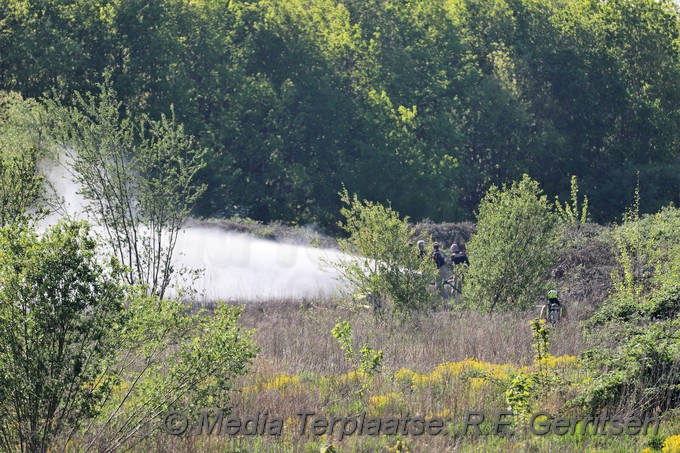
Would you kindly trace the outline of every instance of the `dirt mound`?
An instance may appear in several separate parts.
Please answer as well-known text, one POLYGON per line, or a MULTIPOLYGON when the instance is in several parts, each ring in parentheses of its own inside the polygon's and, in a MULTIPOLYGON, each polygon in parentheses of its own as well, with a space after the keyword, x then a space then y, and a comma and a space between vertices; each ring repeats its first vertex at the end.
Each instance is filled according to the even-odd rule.
POLYGON ((449 223, 434 223, 430 221, 424 221, 415 225, 416 237, 426 237, 430 235, 434 241, 438 242, 445 247, 448 247, 455 242, 464 247, 476 230, 476 225, 471 222, 449 223))
POLYGON ((611 274, 617 264, 612 242, 608 234, 610 228, 595 224, 586 224, 572 235, 573 243, 564 249, 555 266, 550 272, 556 288, 560 289, 560 298, 572 307, 580 307, 586 313, 592 310, 606 298, 611 288, 611 274))

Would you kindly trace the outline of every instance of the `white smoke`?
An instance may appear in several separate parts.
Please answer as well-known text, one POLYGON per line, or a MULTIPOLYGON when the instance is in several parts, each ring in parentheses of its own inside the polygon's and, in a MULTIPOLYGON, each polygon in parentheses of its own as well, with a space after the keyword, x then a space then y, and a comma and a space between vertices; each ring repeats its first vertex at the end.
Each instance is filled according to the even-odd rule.
POLYGON ((189 268, 201 268, 205 270, 194 286, 199 292, 203 292, 207 300, 224 299, 241 299, 248 300, 329 296, 337 290, 337 284, 333 270, 327 263, 339 258, 340 252, 333 250, 319 249, 297 245, 277 243, 248 236, 219 230, 200 227, 189 227, 179 237, 175 251, 174 265, 183 265, 189 268))
MULTIPOLYGON (((179 235, 173 257, 173 266, 177 269, 183 268, 203 271, 191 286, 208 301, 221 300, 255 301, 285 298, 328 297, 339 291, 339 285, 333 267, 328 264, 338 261, 342 255, 339 251, 331 249, 321 249, 301 245, 285 244, 257 238, 243 234, 225 231, 215 227, 191 226, 184 229, 179 235)), ((73 180, 66 166, 61 164, 45 169, 46 177, 63 201, 63 207, 40 224, 43 228, 53 224, 65 215, 81 219, 85 219, 84 208, 86 201, 78 192, 78 186, 73 180)))

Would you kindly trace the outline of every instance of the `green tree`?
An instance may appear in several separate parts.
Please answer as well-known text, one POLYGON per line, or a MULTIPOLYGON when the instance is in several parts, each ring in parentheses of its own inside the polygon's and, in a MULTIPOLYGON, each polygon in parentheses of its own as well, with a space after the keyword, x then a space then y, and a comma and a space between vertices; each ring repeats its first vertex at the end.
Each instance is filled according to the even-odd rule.
POLYGON ((526 309, 541 299, 548 273, 556 258, 557 244, 555 230, 556 217, 536 181, 524 175, 523 179, 501 188, 492 185, 480 205, 477 217, 477 231, 468 243, 467 247, 472 265, 466 275, 464 291, 467 301, 486 311, 497 309, 526 309))
POLYGON ((40 123, 41 108, 35 102, 22 100, 18 95, 0 93, 0 226, 15 224, 30 217, 37 218, 44 212, 44 208, 52 201, 51 191, 38 167, 40 160, 47 158, 47 144, 40 123))
POLYGON ((130 448, 150 434, 153 425, 165 411, 175 408, 187 413, 196 413, 207 406, 229 411, 230 391, 236 378, 245 373, 257 351, 251 333, 238 324, 240 308, 218 303, 213 312, 196 311, 182 302, 162 299, 122 285, 122 269, 116 265, 104 266, 97 262, 101 252, 85 223, 63 222, 39 236, 24 224, 0 229, 0 399, 0 448, 6 451, 47 451, 51 447, 78 445, 86 450, 106 445, 107 451, 130 448))
POLYGON ((200 215, 249 217, 333 226, 340 216, 336 194, 343 183, 359 196, 390 206, 413 219, 454 220, 469 217, 491 184, 499 185, 532 173, 550 196, 568 196, 568 176, 576 173, 589 195, 594 220, 612 220, 630 201, 628 197, 638 170, 646 181, 645 213, 672 202, 679 203, 680 52, 678 48, 678 6, 671 0, 565 0, 383 0, 379 2, 320 0, 158 0, 6 0, 0 3, 0 85, 32 98, 56 89, 70 105, 76 102, 75 93, 91 90, 109 76, 129 114, 158 118, 174 104, 177 121, 208 150, 206 167, 196 177, 209 188, 195 208, 200 215), (400 190, 404 184, 419 190, 400 190))
POLYGON ((45 452, 59 434, 66 430, 76 428, 83 419, 96 415, 97 408, 110 389, 111 381, 101 374, 106 360, 114 355, 116 342, 115 328, 123 319, 123 291, 118 282, 118 270, 102 267, 96 260, 96 245, 84 223, 61 223, 39 236, 25 226, 7 226, 0 231, 0 446, 6 451, 45 452))
POLYGON ((344 206, 341 211, 346 220, 339 225, 350 237, 340 241, 340 249, 350 256, 336 264, 344 281, 349 284, 351 290, 370 299, 373 305, 374 313, 381 314, 386 307, 382 304, 388 300, 393 304, 391 308, 398 313, 404 313, 428 307, 433 297, 430 287, 435 278, 437 271, 428 254, 423 260, 419 255, 419 250, 414 244, 414 228, 408 224, 408 218, 401 219, 398 213, 390 208, 368 201, 360 201, 355 194, 351 199, 346 189, 341 193, 344 206))
POLYGON ((89 94, 84 97, 77 95, 78 108, 69 108, 51 100, 47 101, 48 115, 52 137, 60 145, 83 195, 88 202, 85 209, 104 230, 104 239, 127 269, 126 278, 129 285, 144 285, 150 293, 162 298, 173 277, 172 254, 181 228, 192 208, 205 189, 204 185, 197 183, 196 176, 205 164, 203 158, 205 152, 196 146, 192 137, 186 135, 182 125, 175 121, 174 114, 170 119, 163 116, 157 121, 144 118, 137 125, 131 118, 121 117, 121 103, 117 101, 115 93, 109 85, 102 85, 99 97, 89 94))

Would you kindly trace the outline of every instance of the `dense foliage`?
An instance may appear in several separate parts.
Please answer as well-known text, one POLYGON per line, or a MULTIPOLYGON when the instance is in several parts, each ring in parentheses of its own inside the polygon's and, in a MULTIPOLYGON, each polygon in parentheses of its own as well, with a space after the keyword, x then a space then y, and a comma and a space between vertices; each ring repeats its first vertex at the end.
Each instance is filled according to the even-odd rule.
POLYGON ((408 218, 401 219, 399 213, 388 207, 365 200, 361 202, 356 195, 351 197, 345 189, 342 194, 342 200, 345 204, 341 211, 345 219, 339 226, 348 235, 347 239, 340 240, 339 247, 345 254, 336 265, 341 279, 358 298, 370 303, 376 315, 382 315, 386 309, 401 315, 431 307, 433 295, 430 290, 437 274, 434 262, 430 257, 431 240, 427 241, 423 257, 414 241, 415 229, 409 225, 408 218))
POLYGON ((40 123, 40 111, 35 102, 24 101, 18 96, 8 96, 0 93, 0 226, 19 223, 28 219, 31 215, 38 216, 45 212, 46 207, 52 199, 52 193, 38 167, 39 160, 46 157, 47 147, 40 123))
POLYGON ((568 194, 569 176, 577 174, 595 220, 611 220, 629 203, 636 171, 640 171, 646 213, 679 198, 680 71, 677 6, 670 0, 385 0, 369 3, 352 0, 131 0, 3 0, 0 4, 0 89, 17 91, 29 98, 54 90, 69 103, 75 92, 93 91, 108 73, 128 112, 144 112, 157 119, 174 104, 178 120, 210 150, 201 179, 209 188, 197 209, 200 214, 218 216, 238 214, 256 219, 333 224, 338 216, 340 183, 363 198, 386 203, 413 219, 454 220, 467 219, 490 185, 518 179, 526 172, 538 181, 549 196, 568 194))
POLYGON ((680 209, 666 208, 656 214, 639 217, 636 210, 629 212, 624 223, 613 232, 617 248, 618 265, 612 277, 614 289, 605 304, 589 321, 587 327, 591 337, 592 349, 586 354, 587 362, 596 375, 591 385, 582 398, 582 403, 593 412, 606 408, 619 413, 635 411, 658 413, 677 406, 680 396, 678 391, 680 358, 680 308, 680 289, 678 282, 680 267, 680 209))
POLYGON ((527 309, 542 299, 541 295, 547 291, 546 284, 548 273, 555 261, 558 247, 555 229, 556 217, 537 183, 525 175, 523 179, 501 189, 493 185, 480 204, 478 216, 477 230, 468 245, 470 259, 473 264, 467 273, 464 291, 468 304, 490 312, 496 308, 520 310, 527 309))
POLYGON ((176 237, 193 203, 204 188, 194 183, 194 174, 202 167, 201 153, 173 118, 161 117, 161 121, 120 119, 114 94, 105 88, 101 97, 79 98, 78 108, 67 108, 50 100, 46 108, 15 97, 0 97, 0 297, 0 450, 42 452, 52 449, 68 450, 76 443, 83 450, 117 451, 149 436, 162 413, 177 407, 190 411, 207 406, 230 410, 230 391, 237 377, 245 373, 257 352, 250 333, 239 325, 240 309, 217 302, 213 311, 194 309, 191 290, 182 292, 182 301, 163 299, 164 291, 177 275, 189 277, 194 274, 174 268, 171 258, 176 237), (51 228, 44 208, 57 201, 39 167, 47 162, 54 140, 64 148, 74 173, 96 225, 92 234, 87 224, 64 219, 51 228))
POLYGON ((115 281, 116 272, 108 271, 96 262, 95 243, 84 224, 66 223, 57 226, 40 237, 26 227, 7 226, 0 230, 0 360, 0 448, 4 451, 45 452, 57 435, 74 428, 84 419, 93 415, 110 390, 110 379, 104 373, 106 360, 115 354, 116 327, 123 319, 123 290, 115 281))

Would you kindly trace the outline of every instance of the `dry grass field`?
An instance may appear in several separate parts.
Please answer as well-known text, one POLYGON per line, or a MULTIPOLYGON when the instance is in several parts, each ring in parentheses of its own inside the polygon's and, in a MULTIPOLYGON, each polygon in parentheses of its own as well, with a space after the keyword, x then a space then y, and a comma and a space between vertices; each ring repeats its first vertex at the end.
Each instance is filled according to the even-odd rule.
MULTIPOLYGON (((230 435, 213 429, 211 436, 195 422, 184 436, 178 437, 161 434, 145 445, 154 451, 296 452, 395 452, 451 452, 504 451, 563 452, 582 451, 605 452, 642 451, 654 436, 632 435, 592 434, 592 424, 581 434, 579 424, 573 433, 537 435, 526 429, 530 416, 540 411, 555 414, 588 383, 578 357, 587 347, 580 322, 585 313, 573 309, 568 319, 549 331, 550 356, 543 360, 536 360, 530 322, 538 313, 483 315, 475 311, 446 309, 424 314, 413 320, 375 319, 369 311, 350 310, 334 302, 313 300, 297 301, 287 300, 245 305, 242 322, 255 330, 255 338, 260 350, 251 372, 237 383, 231 416, 224 415, 225 427, 229 416, 244 422, 259 415, 259 427, 278 417, 282 423, 280 434, 230 435), (351 421, 345 426, 342 417, 361 416, 385 420, 391 417, 422 416, 426 422, 437 417, 444 421, 439 434, 373 435, 357 432, 341 436, 342 427, 350 431, 353 426, 351 421), (348 361, 331 331, 339 319, 350 322, 355 353, 364 345, 383 351, 382 367, 373 375, 358 370, 357 362, 348 361), (498 412, 508 410, 508 389, 516 387, 516 376, 536 376, 542 384, 531 393, 527 419, 513 417, 513 425, 494 431, 493 422, 498 412), (320 415, 330 424, 338 416, 333 434, 316 435, 312 431, 313 418, 320 415), (485 417, 478 434, 470 426, 465 433, 464 421, 469 412, 482 413, 485 417), (306 420, 304 434, 300 430, 304 412, 315 413, 306 420)), ((665 418, 661 424, 660 435, 673 431, 674 422, 665 418)))

